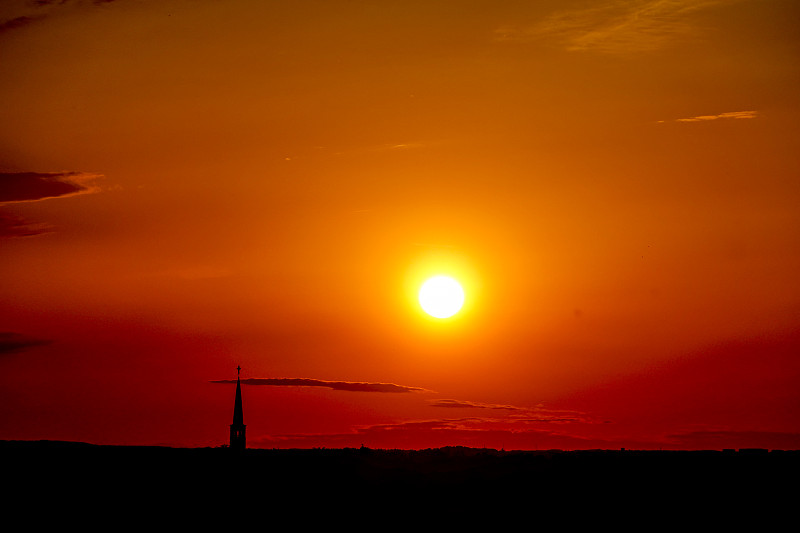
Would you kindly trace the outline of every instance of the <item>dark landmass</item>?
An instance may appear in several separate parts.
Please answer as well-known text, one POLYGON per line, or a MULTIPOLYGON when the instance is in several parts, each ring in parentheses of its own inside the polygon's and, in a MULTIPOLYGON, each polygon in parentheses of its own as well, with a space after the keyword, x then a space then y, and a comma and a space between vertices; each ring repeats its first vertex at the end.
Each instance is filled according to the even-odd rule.
POLYGON ((505 513, 546 513, 624 508, 631 512, 677 513, 683 510, 736 509, 740 519, 748 508, 761 514, 767 504, 770 517, 777 518, 783 509, 794 509, 798 491, 800 451, 749 449, 717 451, 639 451, 635 450, 541 451, 504 451, 455 447, 420 450, 331 449, 283 450, 249 449, 239 453, 227 448, 182 448, 97 445, 47 441, 0 441, 5 487, 13 487, 29 498, 68 507, 87 502, 130 515, 133 508, 141 512, 155 508, 172 511, 189 506, 207 513, 233 508, 254 512, 263 508, 311 512, 321 505, 358 506, 362 514, 379 510, 407 517, 419 514, 423 509, 456 509, 469 513, 503 508, 505 513))

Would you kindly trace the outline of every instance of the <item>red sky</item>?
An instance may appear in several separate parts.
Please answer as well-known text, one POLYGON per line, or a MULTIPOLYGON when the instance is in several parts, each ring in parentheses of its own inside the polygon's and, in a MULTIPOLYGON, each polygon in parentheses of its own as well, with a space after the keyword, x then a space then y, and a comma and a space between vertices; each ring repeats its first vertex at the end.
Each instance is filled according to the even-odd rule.
POLYGON ((793 0, 611 1, 327 1, 185 0, 47 1, 11 0, 0 5, 0 410, 0 439, 64 439, 106 444, 220 445, 227 442, 234 392, 235 366, 241 365, 249 447, 361 446, 403 448, 461 445, 515 449, 572 448, 800 448, 800 37, 800 9, 793 0), (428 318, 415 302, 418 286, 435 273, 459 278, 466 292, 465 309, 449 320, 428 318))

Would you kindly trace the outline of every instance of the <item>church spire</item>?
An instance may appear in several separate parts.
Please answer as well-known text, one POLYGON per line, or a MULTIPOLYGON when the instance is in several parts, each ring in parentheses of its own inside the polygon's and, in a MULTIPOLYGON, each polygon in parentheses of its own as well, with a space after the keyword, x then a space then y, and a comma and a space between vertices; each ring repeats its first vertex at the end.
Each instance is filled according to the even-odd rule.
POLYGON ((230 448, 237 450, 244 450, 246 446, 245 430, 246 426, 243 422, 243 413, 240 378, 239 375, 241 367, 237 365, 237 384, 233 417, 233 422, 230 426, 230 448))

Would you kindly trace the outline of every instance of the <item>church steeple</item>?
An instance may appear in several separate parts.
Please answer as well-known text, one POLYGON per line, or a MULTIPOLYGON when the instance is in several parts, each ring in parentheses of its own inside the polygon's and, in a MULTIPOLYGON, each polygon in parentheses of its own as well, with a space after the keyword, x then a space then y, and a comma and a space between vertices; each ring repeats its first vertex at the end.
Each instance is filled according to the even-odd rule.
POLYGON ((230 448, 236 450, 243 450, 246 448, 245 425, 243 422, 243 413, 240 378, 239 375, 241 367, 237 365, 237 384, 233 417, 233 422, 230 426, 230 448))

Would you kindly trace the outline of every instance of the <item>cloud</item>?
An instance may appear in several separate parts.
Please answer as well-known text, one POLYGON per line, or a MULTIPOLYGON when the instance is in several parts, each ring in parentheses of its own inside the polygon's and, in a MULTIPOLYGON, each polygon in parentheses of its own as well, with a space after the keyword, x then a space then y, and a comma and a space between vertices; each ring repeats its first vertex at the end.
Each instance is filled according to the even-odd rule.
POLYGON ((49 344, 51 341, 34 338, 12 332, 0 332, 0 356, 8 354, 20 352, 33 347, 49 344))
MULTIPOLYGON (((45 173, 35 172, 20 172, 14 173, 0 172, 0 207, 9 204, 40 201, 52 198, 61 198, 98 192, 100 189, 92 183, 103 176, 95 173, 65 171, 45 173)), ((30 223, 14 215, 0 211, 0 238, 26 237, 42 234, 51 230, 51 226, 41 223, 30 223)))
MULTIPOLYGON (((510 417, 501 418, 503 420, 517 423, 540 422, 591 422, 586 415, 577 411, 547 409, 541 406, 529 407, 524 407, 502 404, 485 403, 463 400, 447 399, 429 400, 430 405, 434 407, 454 409, 473 409, 503 411, 508 411, 514 414, 510 417)), ((483 417, 483 421, 494 420, 501 420, 497 418, 491 419, 483 417)))
POLYGON ((607 440, 583 437, 575 434, 536 427, 527 426, 519 421, 501 421, 476 417, 449 419, 417 420, 357 427, 350 432, 333 433, 265 435, 252 438, 250 442, 256 447, 304 448, 315 447, 356 447, 363 445, 374 448, 419 449, 458 445, 477 448, 534 449, 573 449, 620 448, 619 443, 607 440))
POLYGON ((18 12, 16 16, 4 21, 0 21, 0 34, 9 31, 17 29, 45 19, 57 13, 64 8, 71 6, 75 6, 79 7, 87 5, 98 6, 114 2, 116 0, 34 0, 21 5, 15 6, 18 12))
POLYGON ((702 430, 667 435, 667 439, 670 444, 692 449, 755 448, 780 449, 787 450, 800 449, 800 433, 764 431, 702 430))
POLYGON ((97 192, 99 188, 92 186, 91 182, 101 177, 101 175, 83 172, 58 172, 48 173, 26 172, 18 173, 0 173, 0 204, 18 202, 29 202, 42 200, 50 198, 65 197, 97 192))
POLYGON ((431 400, 430 404, 435 407, 452 408, 484 409, 506 410, 515 411, 522 410, 522 408, 509 405, 491 404, 481 403, 469 401, 450 399, 431 400))
POLYGON ((510 26, 498 29, 495 33, 497 39, 503 41, 526 42, 543 39, 552 39, 570 51, 593 51, 612 54, 653 51, 664 47, 679 39, 683 39, 695 33, 698 29, 689 16, 694 12, 722 3, 722 0, 644 0, 630 1, 618 0, 590 8, 561 11, 552 14, 536 25, 525 27, 510 26))
MULTIPOLYGON (((596 423, 584 414, 574 411, 547 409, 541 406, 524 407, 447 399, 431 401, 431 406, 447 408, 462 408, 478 410, 485 416, 448 417, 410 420, 363 426, 354 426, 348 431, 337 433, 265 435, 252 441, 256 446, 279 447, 347 447, 365 445, 378 448, 403 448, 408 449, 456 445, 520 449, 549 448, 580 449, 599 447, 600 441, 578 435, 576 431, 559 431, 564 428, 596 423)), ((603 441, 603 447, 620 447, 608 441, 603 441)))
MULTIPOLYGON (((357 392, 399 393, 420 392, 430 392, 423 388, 406 386, 387 383, 361 382, 337 381, 330 381, 307 378, 250 378, 240 380, 243 385, 273 386, 296 387, 325 387, 335 390, 357 392)), ((226 380, 212 380, 211 383, 236 383, 236 380, 228 379, 226 380)))
MULTIPOLYGON (((697 122, 712 121, 722 119, 750 119, 757 118, 760 114, 756 111, 738 111, 734 112, 727 112, 715 115, 703 115, 687 118, 675 119, 674 122, 697 122)), ((666 121, 658 121, 662 123, 666 121)))
POLYGON ((49 225, 40 223, 37 224, 29 223, 18 217, 5 213, 0 212, 0 239, 4 238, 25 237, 33 236, 48 232, 51 228, 49 225))
POLYGON ((23 16, 16 17, 2 22, 0 22, 0 33, 2 33, 25 26, 41 18, 42 17, 28 16, 23 16))

